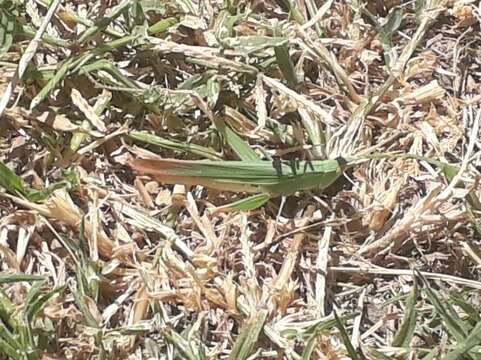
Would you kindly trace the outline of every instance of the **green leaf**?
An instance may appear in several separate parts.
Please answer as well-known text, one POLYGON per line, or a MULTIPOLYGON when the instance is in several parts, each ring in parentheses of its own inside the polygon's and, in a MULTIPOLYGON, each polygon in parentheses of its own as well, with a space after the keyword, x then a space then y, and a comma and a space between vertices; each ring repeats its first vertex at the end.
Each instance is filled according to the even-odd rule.
POLYGON ((74 57, 70 57, 58 67, 58 69, 54 76, 48 81, 47 85, 43 87, 40 91, 32 100, 30 106, 30 110, 34 108, 40 104, 56 87, 65 77, 67 74, 74 61, 74 57))
POLYGON ((129 0, 125 0, 113 8, 109 11, 108 15, 98 21, 92 26, 85 31, 81 36, 78 41, 81 44, 85 43, 107 28, 107 26, 124 12, 128 10, 131 5, 132 5, 133 1, 129 0))
POLYGON ((240 333, 235 342, 231 352, 228 359, 231 360, 243 360, 247 359, 252 352, 267 319, 268 311, 266 310, 260 310, 253 316, 243 327, 240 333))
POLYGON ((16 24, 16 16, 11 13, 5 9, 0 9, 0 55, 6 53, 10 48, 13 43, 13 35, 15 30, 16 24))
POLYGON ((402 323, 395 336, 393 342, 392 346, 397 347, 409 347, 413 337, 416 326, 417 314, 416 308, 415 308, 417 296, 418 295, 417 284, 415 283, 413 288, 411 292, 406 300, 405 308, 405 312, 402 323))
POLYGON ((274 49, 277 63, 283 75, 287 82, 291 86, 296 86, 298 83, 297 75, 296 74, 293 63, 289 54, 289 49, 287 45, 277 46, 274 49))
POLYGON ((468 316, 467 321, 469 321, 474 327, 477 323, 481 322, 481 316, 478 309, 477 309, 462 298, 462 294, 456 294, 458 293, 454 294, 450 294, 450 298, 454 305, 459 306, 468 316))
POLYGON ((172 140, 167 139, 142 131, 132 131, 127 135, 131 138, 135 140, 140 141, 163 148, 185 152, 190 153, 207 158, 213 160, 219 160, 222 158, 215 151, 209 148, 202 146, 194 144, 172 140))
POLYGON ((163 19, 150 26, 148 29, 149 34, 153 34, 165 32, 167 30, 178 23, 178 19, 174 17, 168 17, 170 18, 163 19))
POLYGON ((426 295, 429 301, 434 307, 441 318, 448 331, 455 337, 458 342, 464 341, 467 335, 466 326, 462 320, 455 311, 449 303, 440 299, 438 295, 434 290, 430 288, 429 284, 422 274, 419 271, 415 270, 417 276, 422 282, 424 286, 422 290, 426 295))
POLYGON ((27 196, 27 191, 24 186, 21 178, 8 168, 4 163, 0 161, 0 187, 4 188, 9 192, 14 195, 20 195, 27 196))
MULTIPOLYGON (((464 341, 457 343, 454 349, 447 354, 442 360, 453 360, 462 359, 463 355, 469 353, 467 352, 476 346, 481 345, 481 323, 478 323, 475 327, 469 334, 464 341)), ((479 352, 472 358, 479 359, 479 352)))
POLYGON ((49 300, 56 294, 63 290, 66 286, 61 286, 50 291, 43 295, 37 296, 37 289, 35 290, 35 294, 30 297, 27 302, 26 311, 25 311, 28 321, 31 321, 35 315, 39 312, 46 303, 49 300))
POLYGON ((395 7, 389 13, 387 22, 379 29, 380 40, 382 44, 384 51, 384 55, 387 66, 391 66, 393 51, 392 37, 395 32, 400 27, 402 20, 404 11, 402 7, 395 7))
POLYGON ((252 161, 259 160, 257 153, 251 148, 249 144, 245 141, 235 132, 231 128, 225 124, 224 120, 220 118, 215 118, 215 124, 216 128, 226 142, 241 160, 252 161))
POLYGON ((351 359, 355 360, 359 359, 358 355, 352 344, 350 340, 347 332, 341 320, 338 316, 336 312, 334 310, 334 314, 336 322, 337 328, 339 329, 341 337, 342 340, 351 359))
POLYGON ((46 277, 41 275, 32 275, 20 273, 15 273, 13 274, 0 274, 0 285, 5 284, 18 282, 27 281, 25 282, 43 281, 47 278, 46 277))
POLYGON ((269 201, 271 195, 264 193, 260 193, 262 194, 257 194, 237 201, 227 205, 216 208, 217 211, 221 210, 224 211, 249 211, 254 210, 262 206, 269 201))
POLYGON ((248 55, 252 53, 267 49, 268 48, 281 46, 287 44, 288 39, 284 37, 253 36, 241 36, 237 37, 226 38, 222 39, 222 44, 227 47, 232 48, 241 53, 245 55, 248 55))

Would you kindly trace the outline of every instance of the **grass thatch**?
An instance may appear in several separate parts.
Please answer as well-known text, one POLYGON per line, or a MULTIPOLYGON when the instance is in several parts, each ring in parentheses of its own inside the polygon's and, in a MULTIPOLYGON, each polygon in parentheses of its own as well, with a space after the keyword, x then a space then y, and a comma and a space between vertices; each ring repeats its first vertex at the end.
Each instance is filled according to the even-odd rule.
POLYGON ((0 0, 0 138, 0 359, 244 359, 481 359, 481 290, 480 81, 479 60, 481 11, 477 0, 416 0, 286 0, 250 1, 160 0, 88 1, 0 0))

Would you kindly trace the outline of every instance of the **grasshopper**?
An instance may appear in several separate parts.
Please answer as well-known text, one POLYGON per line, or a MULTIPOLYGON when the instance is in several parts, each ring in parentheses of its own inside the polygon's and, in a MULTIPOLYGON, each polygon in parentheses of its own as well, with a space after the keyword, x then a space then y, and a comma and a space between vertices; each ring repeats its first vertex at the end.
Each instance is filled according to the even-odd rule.
POLYGON ((275 196, 292 194, 299 191, 317 188, 322 190, 326 188, 339 178, 346 169, 362 161, 390 158, 414 159, 427 162, 439 168, 449 181, 458 173, 458 167, 432 158, 405 153, 385 153, 354 157, 339 157, 335 159, 321 160, 282 160, 275 156, 272 161, 265 160, 245 161, 229 161, 203 160, 193 161, 170 159, 131 159, 126 163, 139 173, 151 175, 162 183, 192 185, 199 185, 225 191, 256 193, 267 193, 275 196))
POLYGON ((224 191, 255 193, 266 193, 272 196, 290 195, 296 192, 313 189, 325 189, 337 180, 347 168, 360 160, 366 160, 370 157, 360 158, 340 158, 327 160, 285 161, 276 158, 272 161, 223 161, 209 160, 193 161, 169 159, 150 160, 144 159, 131 159, 128 164, 138 173, 151 175, 156 178, 159 182, 171 184, 199 185, 224 191))

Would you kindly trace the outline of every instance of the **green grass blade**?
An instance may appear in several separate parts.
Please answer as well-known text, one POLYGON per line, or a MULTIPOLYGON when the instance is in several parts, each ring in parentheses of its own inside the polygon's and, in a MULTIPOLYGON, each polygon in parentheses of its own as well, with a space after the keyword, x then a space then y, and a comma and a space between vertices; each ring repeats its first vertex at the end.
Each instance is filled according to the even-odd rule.
POLYGON ((144 131, 132 131, 127 135, 132 139, 140 141, 163 148, 185 152, 187 152, 213 160, 220 160, 221 158, 215 151, 209 148, 202 146, 194 144, 185 143, 177 141, 167 139, 148 133, 144 131))
POLYGON ((32 99, 30 106, 30 110, 34 108, 40 104, 56 87, 65 77, 67 73, 72 65, 75 59, 72 57, 66 60, 58 69, 54 76, 49 80, 46 86, 42 88, 38 94, 32 99))
POLYGON ((262 206, 269 201, 271 195, 264 193, 260 193, 262 194, 257 194, 237 201, 215 209, 217 211, 249 211, 254 210, 262 206))
MULTIPOLYGON (((319 9, 318 9, 315 1, 313 0, 306 0, 306 6, 309 14, 311 18, 315 16, 318 13, 319 9)), ((314 23, 314 27, 318 36, 321 37, 323 36, 323 31, 321 27, 319 22, 314 23)), ((330 6, 330 2, 328 2, 333 0, 329 0, 323 3, 322 9, 323 9, 328 6, 330 6)))
MULTIPOLYGON (((17 360, 22 360, 23 356, 20 351, 19 351, 13 347, 9 341, 6 341, 0 338, 0 354, 4 353, 4 355, 8 356, 8 359, 17 360)), ((0 335, 1 337, 2 330, 1 330, 4 325, 0 323, 0 335)))
POLYGON ((289 49, 287 45, 277 46, 274 49, 277 63, 283 75, 287 82, 291 86, 296 86, 298 83, 298 81, 294 66, 289 54, 289 49))
POLYGON ((10 48, 13 43, 13 35, 16 24, 16 17, 4 10, 0 9, 1 24, 0 25, 0 54, 3 54, 9 51, 10 48))
POLYGON ((8 168, 4 163, 0 161, 0 187, 4 188, 9 192, 15 195, 20 195, 27 196, 27 191, 24 186, 21 178, 8 168))
POLYGON ((54 183, 47 188, 39 190, 31 188, 24 186, 22 179, 11 170, 4 164, 0 160, 0 188, 3 188, 12 194, 17 196, 21 196, 26 198, 31 201, 38 202, 46 199, 54 190, 65 186, 69 186, 70 182, 67 180, 63 180, 59 182, 54 183))
POLYGON ((268 313, 266 310, 260 310, 253 318, 249 320, 247 324, 243 327, 237 339, 229 356, 228 360, 246 360, 251 353, 254 347, 264 326, 268 313))
POLYGON ((451 293, 450 298, 454 305, 459 306, 468 316, 467 322, 468 320, 474 327, 477 323, 481 322, 481 315, 477 309, 462 298, 462 294, 452 294, 451 293))
POLYGON ((404 11, 402 7, 395 7, 389 14, 386 24, 382 26, 379 30, 379 35, 384 51, 384 55, 386 64, 390 67, 392 65, 393 57, 392 58, 393 52, 393 46, 392 39, 393 35, 397 30, 400 26, 402 21, 404 11))
POLYGON ((217 118, 215 121, 216 128, 227 143, 235 153, 241 160, 252 161, 258 160, 259 158, 256 152, 251 148, 249 144, 244 141, 241 137, 228 126, 225 123, 222 119, 217 118))
POLYGON ((107 60, 100 60, 93 63, 87 65, 83 65, 82 67, 77 66, 73 71, 79 70, 79 74, 85 74, 96 71, 100 71, 102 70, 106 72, 110 75, 116 80, 118 81, 119 85, 132 89, 138 89, 135 83, 121 73, 117 67, 113 65, 107 60))
POLYGON ((165 32, 167 30, 178 23, 178 19, 174 17, 168 17, 170 18, 163 19, 150 26, 148 29, 149 34, 153 34, 165 32))
MULTIPOLYGON (((462 359, 463 355, 467 354, 470 350, 476 346, 481 346, 481 323, 478 323, 465 340, 456 344, 455 349, 449 352, 442 360, 451 360, 462 359)), ((479 353, 473 354, 473 358, 478 359, 480 358, 479 353)))
POLYGON ((19 337, 18 335, 11 332, 3 321, 0 318, 0 355, 3 353, 9 357, 9 359, 23 359, 23 348, 24 348, 18 339, 19 337))
POLYGON ((96 55, 99 55, 107 53, 130 44, 140 37, 137 35, 128 35, 102 44, 88 51, 96 55))
POLYGON ((416 276, 420 279, 424 285, 422 289, 429 301, 434 307, 440 316, 447 330, 455 337, 458 342, 464 341, 467 335, 466 326, 455 311, 450 304, 446 302, 441 300, 438 295, 429 285, 429 284, 419 271, 416 271, 416 276))
POLYGON ((0 285, 5 284, 18 282, 27 281, 25 282, 43 281, 47 278, 46 277, 41 275, 33 275, 18 273, 14 273, 16 274, 0 274, 0 285))
POLYGON ((277 63, 283 75, 287 82, 291 86, 296 86, 298 83, 298 81, 294 66, 289 54, 289 47, 285 46, 279 46, 274 48, 277 63))
POLYGON ((49 300, 56 294, 62 291, 65 287, 66 286, 62 286, 57 288, 56 288, 40 296, 34 296, 27 304, 26 311, 26 315, 28 320, 31 321, 35 315, 39 312, 46 303, 49 300))
POLYGON ((278 47, 284 45, 288 42, 288 39, 284 37, 253 36, 239 36, 237 37, 226 38, 222 39, 222 44, 226 46, 234 49, 242 54, 246 55, 263 50, 267 48, 274 47, 278 47))
POLYGON ((19 328, 20 324, 16 306, 5 293, 5 292, 0 289, 0 319, 7 324, 10 328, 15 329, 19 328))
POLYGON ((406 300, 404 317, 400 327, 394 338, 392 346, 397 347, 409 347, 413 337, 416 325, 417 313, 415 306, 418 293, 417 286, 415 283, 411 292, 406 300))
POLYGON ((109 24, 118 17, 132 5, 132 0, 127 0, 122 2, 118 5, 111 9, 108 15, 95 23, 95 25, 87 29, 78 40, 79 43, 82 44, 86 42, 96 36, 97 34, 106 29, 109 24))
POLYGON ((313 336, 306 342, 304 350, 302 356, 302 360, 309 360, 312 358, 312 354, 316 347, 318 338, 317 336, 313 336))
POLYGON ((339 330, 341 336, 341 340, 342 340, 351 359, 355 360, 359 359, 358 355, 352 344, 347 332, 341 320, 338 316, 336 312, 334 310, 334 314, 336 322, 337 327, 339 330))
MULTIPOLYGON (((44 33, 41 38, 43 42, 50 45, 57 46, 65 48, 69 48, 69 41, 57 38, 48 34, 44 33)), ((33 38, 36 34, 36 30, 30 26, 26 25, 23 25, 17 32, 17 34, 22 35, 23 35, 29 38, 33 38)))
POLYGON ((421 359, 424 360, 434 360, 439 358, 439 352, 440 352, 438 348, 433 348, 428 354, 421 359))
MULTIPOLYGON (((86 325, 93 328, 98 328, 99 326, 96 319, 92 314, 88 306, 84 300, 84 295, 75 289, 71 288, 71 292, 74 298, 75 303, 77 306, 83 317, 83 319, 86 325)), ((77 279, 81 279, 84 278, 82 274, 82 270, 79 266, 76 270, 77 274, 77 279)))
POLYGON ((203 344, 199 343, 195 341, 190 341, 184 338, 184 337, 173 330, 169 329, 165 329, 162 333, 167 341, 175 347, 179 353, 175 358, 183 359, 188 360, 205 360, 203 344))

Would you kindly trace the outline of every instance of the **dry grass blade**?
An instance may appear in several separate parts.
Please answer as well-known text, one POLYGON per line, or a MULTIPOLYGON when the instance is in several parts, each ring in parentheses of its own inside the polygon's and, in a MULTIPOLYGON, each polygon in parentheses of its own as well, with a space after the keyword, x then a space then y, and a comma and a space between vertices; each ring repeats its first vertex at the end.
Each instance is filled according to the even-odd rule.
MULTIPOLYGON (((36 204, 23 199, 11 196, 7 196, 18 204, 27 208, 37 211, 45 217, 60 221, 74 229, 79 230, 81 225, 84 214, 82 212, 73 202, 68 193, 64 190, 58 190, 49 198, 45 204, 36 204)), ((99 252, 103 256, 108 257, 112 256, 115 245, 109 238, 102 228, 98 228, 86 227, 85 230, 87 239, 96 239, 95 243, 97 243, 99 252)))
POLYGON ((298 103, 298 106, 302 106, 307 110, 320 117, 325 124, 329 125, 333 125, 336 123, 332 115, 327 112, 320 107, 314 102, 312 100, 301 94, 296 93, 295 91, 290 89, 278 81, 269 77, 265 76, 262 78, 266 85, 271 87, 280 92, 285 94, 291 98, 298 103))
MULTIPOLYGON (((329 270, 337 272, 359 273, 374 274, 393 276, 414 276, 412 270, 398 269, 388 269, 377 267, 363 267, 359 268, 349 267, 330 267, 329 270)), ((481 289, 481 282, 473 280, 460 278, 455 276, 443 274, 424 272, 419 272, 428 279, 441 280, 450 283, 458 284, 463 286, 470 287, 476 289, 481 289)))
POLYGON ((248 358, 254 347, 262 330, 262 329, 267 318, 268 312, 265 310, 260 310, 258 314, 253 315, 252 319, 244 326, 239 335, 230 355, 229 354, 229 359, 235 360, 239 359, 244 360, 248 358))
POLYGON ((26 70, 29 63, 34 56, 40 43, 41 43, 41 39, 57 8, 61 2, 60 0, 54 0, 50 5, 49 9, 41 25, 35 34, 34 38, 30 42, 24 53, 18 63, 18 65, 13 77, 4 92, 0 101, 0 117, 4 113, 12 94, 16 86, 19 81, 23 76, 26 70))
POLYGON ((218 49, 196 46, 185 45, 169 41, 157 39, 153 43, 152 50, 163 54, 166 53, 179 53, 191 58, 200 63, 208 67, 216 68, 220 69, 225 68, 236 72, 253 74, 257 73, 257 69, 253 66, 223 57, 218 49))
POLYGON ((316 58, 327 64, 336 77, 336 78, 346 89, 350 97, 355 103, 359 103, 361 101, 361 97, 357 93, 353 86, 351 81, 345 71, 337 61, 336 59, 323 44, 319 42, 315 45, 305 32, 301 29, 298 30, 301 40, 300 45, 308 52, 316 58))
POLYGON ((395 82, 404 70, 410 58, 424 37, 428 29, 435 21, 437 17, 441 14, 446 1, 444 0, 428 0, 423 2, 423 7, 420 11, 422 14, 421 21, 418 28, 403 51, 399 58, 392 67, 390 76, 388 78, 370 98, 363 102, 356 108, 348 122, 345 134, 343 135, 341 148, 344 155, 352 154, 355 148, 354 146, 361 136, 361 132, 366 118, 395 82))

